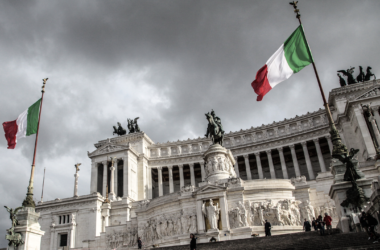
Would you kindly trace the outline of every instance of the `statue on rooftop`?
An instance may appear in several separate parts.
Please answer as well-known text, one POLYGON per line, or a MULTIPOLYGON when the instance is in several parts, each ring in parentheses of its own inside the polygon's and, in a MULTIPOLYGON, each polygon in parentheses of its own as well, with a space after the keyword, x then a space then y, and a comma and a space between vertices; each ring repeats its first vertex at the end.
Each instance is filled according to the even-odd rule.
POLYGON ((364 82, 365 78, 365 74, 364 74, 362 66, 359 66, 359 71, 360 71, 358 76, 356 78, 357 81, 360 82, 364 82))
POLYGON ((339 81, 342 88, 343 87, 347 85, 346 82, 342 76, 338 73, 337 76, 339 77, 339 81))
POLYGON ((13 210, 13 209, 6 206, 4 206, 9 213, 11 221, 12 221, 12 227, 9 229, 7 229, 8 235, 7 233, 6 238, 9 242, 8 241, 8 246, 12 246, 17 247, 24 243, 24 242, 20 233, 15 233, 14 230, 17 225, 19 225, 18 221, 16 217, 17 214, 20 209, 25 208, 23 207, 19 207, 13 210))
POLYGON ((347 78, 348 85, 357 83, 358 82, 354 79, 353 75, 355 67, 351 67, 350 69, 344 70, 339 70, 336 72, 343 73, 347 78))
POLYGON ((222 126, 221 119, 215 115, 215 113, 212 109, 211 114, 209 112, 205 114, 206 118, 208 121, 209 122, 205 136, 206 138, 210 137, 210 138, 213 142, 213 144, 221 144, 219 145, 223 146, 224 131, 222 126))
POLYGON ((118 136, 124 135, 126 134, 126 130, 121 126, 120 122, 117 122, 118 128, 115 127, 117 126, 113 126, 114 130, 113 135, 115 134, 120 135, 118 136))
POLYGON ((138 117, 133 120, 131 119, 126 119, 128 120, 128 124, 129 134, 134 133, 136 133, 141 132, 141 131, 138 125, 137 120, 140 118, 138 117))
POLYGON ((369 66, 368 65, 367 69, 366 73, 367 72, 365 76, 365 80, 364 78, 365 81, 369 81, 372 75, 373 77, 374 75, 375 80, 376 78, 376 77, 371 71, 372 68, 369 66))

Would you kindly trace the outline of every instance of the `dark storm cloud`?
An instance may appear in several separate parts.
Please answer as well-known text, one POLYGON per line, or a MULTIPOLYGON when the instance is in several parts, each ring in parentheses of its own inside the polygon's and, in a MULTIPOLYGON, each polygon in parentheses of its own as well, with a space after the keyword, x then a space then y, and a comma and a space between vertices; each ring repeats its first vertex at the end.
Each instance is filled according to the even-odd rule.
MULTIPOLYGON (((40 197, 43 169, 47 169, 45 200, 72 196, 74 163, 83 162, 80 174, 79 191, 83 195, 89 192, 90 162, 85 152, 94 150, 93 143, 112 136, 112 126, 118 121, 125 125, 127 118, 140 117, 140 126, 154 141, 163 142, 203 136, 206 123, 204 113, 214 108, 223 121, 226 131, 234 131, 277 121, 319 109, 322 103, 312 68, 308 67, 271 91, 262 102, 256 102, 256 96, 249 85, 258 70, 298 25, 291 6, 285 1, 193 1, 33 1, 0 1, 0 94, 0 122, 12 120, 40 97, 41 78, 49 77, 44 103, 35 182, 35 198, 40 197)), ((378 32, 380 1, 299 1, 305 31, 326 93, 339 85, 336 70, 360 65, 373 67, 375 74, 380 70, 378 42, 378 32)), ((33 151, 34 136, 19 141, 15 150, 7 150, 5 138, 0 139, 1 168, 3 173, 0 178, 0 192, 4 205, 15 207, 19 205, 24 197, 28 180, 33 151)), ((9 223, 4 210, 0 219, 0 228, 4 235, 9 223)), ((0 237, 0 246, 5 246, 5 240, 0 237)))

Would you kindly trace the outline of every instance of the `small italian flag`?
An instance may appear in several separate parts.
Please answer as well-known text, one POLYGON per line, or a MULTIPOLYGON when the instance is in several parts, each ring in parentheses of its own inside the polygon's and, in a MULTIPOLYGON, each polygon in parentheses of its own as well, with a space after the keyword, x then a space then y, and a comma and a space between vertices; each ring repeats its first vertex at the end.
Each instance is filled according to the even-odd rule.
POLYGON ((40 99, 18 116, 17 120, 5 122, 4 121, 3 126, 4 130, 6 139, 8 143, 8 149, 14 149, 16 145, 18 139, 37 133, 38 121, 41 99, 40 99))
POLYGON ((298 72, 308 65, 313 62, 313 58, 305 37, 302 25, 300 25, 291 35, 269 59, 263 67, 257 72, 255 80, 251 84, 255 92, 258 96, 256 101, 261 101, 266 93, 267 93, 278 84, 287 79, 294 73, 298 72))

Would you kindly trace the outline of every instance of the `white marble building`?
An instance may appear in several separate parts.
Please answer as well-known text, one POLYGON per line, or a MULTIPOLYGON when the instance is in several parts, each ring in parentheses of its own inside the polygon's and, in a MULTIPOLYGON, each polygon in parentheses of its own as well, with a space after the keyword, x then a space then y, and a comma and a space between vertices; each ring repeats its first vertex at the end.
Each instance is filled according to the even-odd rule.
MULTIPOLYGON (((156 144, 143 132, 106 139, 95 144, 96 150, 88 153, 91 163, 91 193, 84 196, 77 196, 39 203, 35 211, 40 213, 41 230, 45 232, 40 249, 112 249, 123 245, 136 246, 137 235, 148 245, 160 245, 188 244, 189 233, 198 233, 198 242, 207 241, 212 237, 222 240, 250 237, 251 233, 264 234, 262 219, 268 219, 273 225, 272 234, 301 232, 303 219, 327 212, 336 218, 336 206, 328 194, 334 178, 330 170, 332 144, 325 112, 321 110, 259 127, 243 129, 225 134, 224 146, 228 149, 225 154, 226 163, 206 163, 211 143, 209 139, 202 138, 156 144), (217 229, 213 228, 207 212, 211 198, 215 205, 217 229), (228 171, 228 177, 212 178, 210 171, 228 171), (104 203, 108 185, 110 203, 104 203), (115 157, 113 164, 110 157, 115 157)), ((329 103, 340 134, 347 147, 360 149, 358 156, 359 168, 368 179, 377 179, 379 170, 374 159, 376 148, 380 143, 380 134, 377 126, 380 122, 380 81, 370 81, 334 89, 330 92, 329 103), (371 104, 372 116, 368 117, 368 110, 360 105, 371 104)))

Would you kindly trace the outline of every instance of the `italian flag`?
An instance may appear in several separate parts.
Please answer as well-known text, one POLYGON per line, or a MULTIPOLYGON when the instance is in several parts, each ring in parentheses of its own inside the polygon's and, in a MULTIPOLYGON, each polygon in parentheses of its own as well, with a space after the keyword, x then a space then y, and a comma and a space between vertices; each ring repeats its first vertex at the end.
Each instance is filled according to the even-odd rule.
POLYGON ((37 133, 38 121, 39 113, 40 109, 41 99, 40 99, 32 105, 26 110, 20 114, 16 120, 12 121, 4 122, 3 125, 4 130, 6 139, 8 143, 8 149, 14 149, 16 145, 18 139, 37 133))
POLYGON ((263 67, 257 72, 255 80, 251 84, 255 92, 258 96, 256 101, 261 101, 266 93, 267 93, 278 84, 289 78, 293 74, 298 72, 308 65, 313 62, 312 55, 304 34, 303 26, 301 24, 280 47, 269 59, 263 67))

